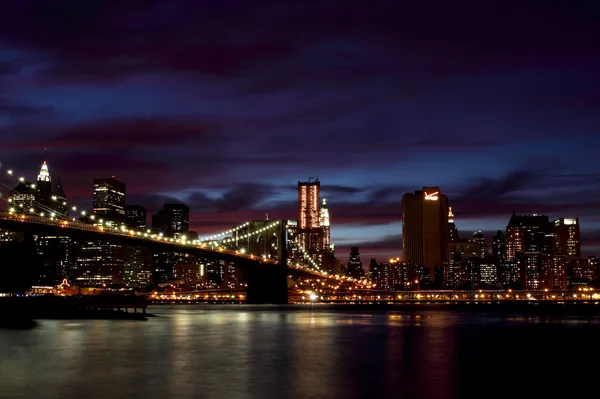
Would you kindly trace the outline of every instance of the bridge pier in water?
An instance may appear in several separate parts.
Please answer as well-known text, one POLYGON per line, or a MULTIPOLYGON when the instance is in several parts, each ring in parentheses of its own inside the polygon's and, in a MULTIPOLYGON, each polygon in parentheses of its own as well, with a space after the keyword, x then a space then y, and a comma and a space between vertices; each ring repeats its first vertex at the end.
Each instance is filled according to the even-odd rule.
POLYGON ((287 268, 284 262, 277 264, 248 264, 246 269, 247 271, 247 285, 246 302, 249 304, 288 304, 287 268))

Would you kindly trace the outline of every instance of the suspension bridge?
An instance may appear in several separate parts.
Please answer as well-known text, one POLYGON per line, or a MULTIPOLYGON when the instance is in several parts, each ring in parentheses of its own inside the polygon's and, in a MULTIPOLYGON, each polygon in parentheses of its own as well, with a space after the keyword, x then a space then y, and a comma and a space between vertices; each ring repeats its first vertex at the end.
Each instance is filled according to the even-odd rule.
MULTIPOLYGON (((247 278, 247 302, 252 303, 287 303, 287 280, 289 276, 311 277, 361 285, 360 281, 343 276, 329 275, 321 266, 313 255, 305 251, 293 235, 287 220, 247 221, 227 230, 196 239, 188 239, 185 235, 170 237, 150 229, 134 229, 99 218, 90 211, 72 204, 67 205, 66 198, 52 195, 49 201, 39 201, 34 195, 39 189, 35 183, 30 183, 23 176, 18 177, 14 170, 0 166, 0 171, 10 182, 0 182, 9 195, 0 197, 8 210, 0 213, 0 229, 24 234, 25 249, 24 260, 34 251, 34 236, 67 236, 77 240, 103 240, 124 245, 146 246, 155 250, 183 253, 229 262, 245 271, 247 278), (28 195, 25 201, 13 200, 19 196, 28 195), (16 192, 14 184, 22 189, 16 192)), ((48 171, 44 162, 41 172, 48 171)))

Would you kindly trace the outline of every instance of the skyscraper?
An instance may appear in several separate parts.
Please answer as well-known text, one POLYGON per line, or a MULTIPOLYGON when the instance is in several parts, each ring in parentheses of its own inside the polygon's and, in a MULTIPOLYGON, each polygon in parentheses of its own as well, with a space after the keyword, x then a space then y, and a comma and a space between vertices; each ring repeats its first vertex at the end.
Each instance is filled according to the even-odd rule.
POLYGON ((69 236, 35 236, 35 245, 34 262, 36 267, 34 279, 35 285, 42 286, 52 286, 57 285, 64 279, 70 279, 69 275, 73 267, 71 264, 75 262, 74 253, 74 242, 69 236))
POLYGON ((359 248, 357 247, 352 247, 350 253, 347 271, 349 276, 354 277, 352 278, 360 279, 364 277, 364 271, 360 257, 359 248))
POLYGON ((124 281, 129 285, 133 287, 146 287, 152 283, 153 271, 153 252, 149 247, 129 245, 124 247, 124 281))
POLYGON ((297 232, 300 245, 302 247, 311 254, 318 254, 322 249, 322 231, 320 225, 320 207, 319 209, 320 183, 318 178, 309 178, 309 182, 298 182, 298 228, 297 232))
POLYGON ((57 183, 52 192, 51 201, 54 210, 58 215, 68 216, 67 203, 67 197, 62 186, 61 181, 59 176, 57 183))
POLYGON ((152 216, 152 228, 162 232, 167 235, 174 236, 179 236, 189 232, 189 207, 183 204, 164 204, 162 209, 156 214, 152 216))
POLYGON ((493 236, 493 255, 496 259, 501 260, 505 259, 506 253, 506 238, 502 231, 498 229, 497 234, 493 236))
POLYGON ((506 228, 507 233, 506 258, 509 261, 516 260, 519 269, 520 279, 520 284, 522 289, 538 289, 541 285, 541 267, 542 255, 553 254, 553 239, 552 226, 547 216, 535 214, 531 215, 516 215, 514 212, 506 228))
POLYGON ((42 165, 39 173, 37 179, 37 195, 36 201, 40 204, 46 207, 53 207, 54 204, 51 203, 52 188, 51 185, 51 178, 48 167, 45 160, 42 165))
POLYGON ((129 205, 125 207, 125 212, 126 224, 128 228, 138 229, 142 229, 146 228, 147 211, 143 206, 137 205, 129 205))
POLYGON ((478 230, 474 232, 472 236, 471 241, 479 245, 479 252, 478 256, 482 258, 488 256, 488 249, 486 240, 485 236, 481 230, 478 230))
POLYGON ((403 195, 402 199, 403 219, 403 227, 402 231, 404 262, 409 264, 426 266, 429 270, 429 278, 431 282, 435 279, 435 268, 441 266, 449 261, 449 245, 448 222, 449 209, 447 196, 441 194, 439 187, 423 187, 422 191, 417 191, 403 195))
POLYGON ((581 257, 580 240, 580 233, 579 218, 561 218, 554 221, 553 233, 554 235, 554 254, 557 255, 580 258, 581 257))
POLYGON ((105 220, 116 223, 124 222, 125 218, 126 190, 126 184, 117 180, 113 177, 109 178, 100 178, 94 179, 93 211, 96 216, 105 220))
POLYGON ((448 220, 448 230, 449 240, 450 242, 454 242, 459 240, 459 235, 454 220, 454 215, 452 211, 452 207, 449 207, 448 220))
POLYGON ((322 205, 320 211, 320 221, 319 223, 321 228, 322 244, 322 252, 329 252, 331 243, 330 240, 330 217, 328 208, 326 204, 326 200, 327 199, 323 198, 322 205))
POLYGON ((37 193, 33 183, 27 182, 21 182, 10 192, 9 199, 9 210, 13 209, 18 212, 25 212, 30 209, 34 209, 35 211, 39 211, 35 205, 37 193))
POLYGON ((104 284, 122 284, 124 281, 124 258, 123 254, 124 246, 113 243, 107 240, 96 240, 92 241, 80 241, 77 258, 77 268, 76 279, 79 284, 89 286, 98 286, 104 284))
POLYGON ((506 259, 511 260, 515 259, 518 254, 533 253, 553 253, 553 240, 552 227, 547 216, 543 215, 516 215, 514 212, 506 228, 507 235, 506 246, 506 259))

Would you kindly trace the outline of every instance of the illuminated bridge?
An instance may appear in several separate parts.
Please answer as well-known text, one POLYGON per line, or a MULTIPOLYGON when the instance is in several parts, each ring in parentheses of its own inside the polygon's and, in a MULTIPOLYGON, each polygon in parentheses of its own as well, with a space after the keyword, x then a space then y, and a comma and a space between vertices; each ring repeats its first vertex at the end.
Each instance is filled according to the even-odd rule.
MULTIPOLYGON (((135 230, 103 221, 91 213, 69 204, 69 210, 78 217, 69 216, 55 211, 58 207, 32 200, 27 208, 20 203, 11 203, 11 199, 0 196, 0 202, 5 202, 8 212, 0 212, 0 229, 24 234, 24 247, 22 257, 25 265, 32 262, 31 257, 35 250, 35 236, 66 236, 78 241, 85 240, 104 240, 117 244, 151 248, 155 253, 161 251, 189 254, 212 260, 231 262, 235 267, 243 270, 247 280, 247 301, 251 303, 287 303, 287 276, 314 277, 324 279, 341 281, 352 284, 361 283, 351 279, 328 275, 316 261, 312 255, 304 251, 293 236, 286 220, 270 220, 248 221, 225 231, 202 238, 188 240, 184 235, 178 238, 165 236, 150 230, 135 230)), ((22 177, 16 178, 12 170, 4 168, 4 174, 12 180, 9 184, 16 183, 36 191, 35 184, 29 183, 22 177)), ((0 182, 10 193, 19 194, 9 185, 0 182)), ((48 172, 45 162, 41 170, 48 172)), ((63 209, 67 209, 66 200, 63 204, 63 209)), ((53 202, 58 199, 52 196, 53 202)))
POLYGON ((123 227, 112 227, 100 225, 93 225, 77 221, 46 217, 9 211, 0 213, 0 229, 25 233, 25 250, 24 259, 34 251, 34 236, 67 236, 77 240, 107 239, 111 242, 126 245, 142 245, 157 250, 176 251, 218 260, 231 262, 236 266, 244 269, 248 278, 247 299, 248 303, 287 303, 287 277, 291 275, 322 278, 336 280, 335 276, 327 275, 308 254, 303 252, 299 246, 295 246, 296 242, 288 239, 287 220, 271 220, 247 222, 215 236, 225 236, 221 241, 187 240, 183 238, 171 238, 145 231, 130 230, 123 227), (288 262, 288 250, 293 247, 302 255, 299 262, 288 262), (265 235, 279 244, 269 246, 270 240, 264 240, 265 235), (231 249, 240 246, 245 246, 242 250, 231 249))

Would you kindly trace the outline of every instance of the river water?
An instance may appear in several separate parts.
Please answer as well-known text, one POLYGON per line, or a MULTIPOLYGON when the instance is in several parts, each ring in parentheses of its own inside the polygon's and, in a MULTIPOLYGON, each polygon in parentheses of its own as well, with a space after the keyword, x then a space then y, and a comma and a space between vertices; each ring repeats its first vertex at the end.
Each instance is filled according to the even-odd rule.
POLYGON ((597 392, 600 356, 600 319, 548 319, 533 317, 516 317, 420 309, 401 311, 338 310, 325 307, 292 307, 229 305, 180 305, 150 308, 150 312, 159 316, 146 321, 86 320, 71 321, 41 320, 37 328, 25 331, 0 330, 0 398, 76 398, 80 399, 115 398, 450 398, 502 396, 506 398, 556 394, 565 388, 572 395, 582 392, 597 392))

